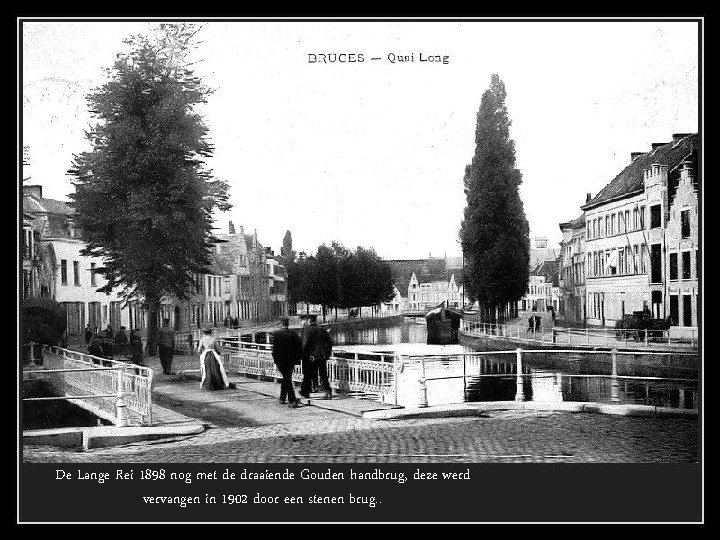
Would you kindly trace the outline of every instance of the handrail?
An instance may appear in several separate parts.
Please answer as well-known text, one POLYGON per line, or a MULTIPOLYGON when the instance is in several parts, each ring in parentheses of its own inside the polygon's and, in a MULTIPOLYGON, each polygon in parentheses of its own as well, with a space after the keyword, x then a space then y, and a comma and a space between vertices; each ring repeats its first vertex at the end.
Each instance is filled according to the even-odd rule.
MULTIPOLYGON (((334 351, 327 360, 328 381, 333 388, 344 391, 356 391, 377 393, 384 401, 389 393, 394 390, 395 400, 397 397, 397 392, 394 384, 396 380, 395 374, 399 362, 395 362, 397 355, 369 352, 349 351, 340 349, 334 351), (391 357, 394 361, 386 361, 391 357)), ((271 378, 280 380, 282 376, 275 365, 271 353, 271 347, 257 348, 256 344, 244 342, 233 342, 231 347, 223 347, 221 342, 222 355, 227 369, 239 373, 271 378)), ((303 380, 302 365, 296 365, 293 370, 292 378, 296 383, 303 380)))
POLYGON ((496 323, 462 320, 460 327, 462 331, 472 335, 484 335, 496 337, 508 337, 521 342, 560 343, 572 344, 574 338, 575 344, 587 346, 594 345, 606 345, 613 346, 620 342, 628 343, 644 341, 646 347, 653 346, 658 343, 670 345, 674 343, 678 345, 695 347, 698 340, 695 327, 688 327, 685 331, 690 331, 690 336, 670 337, 670 329, 642 328, 593 328, 587 327, 583 329, 567 327, 554 327, 536 330, 517 325, 511 325, 496 323))
POLYGON ((143 366, 98 357, 58 347, 45 345, 43 349, 44 363, 49 369, 25 371, 33 375, 46 375, 52 380, 58 391, 64 394, 63 399, 101 399, 100 404, 85 404, 98 415, 112 421, 118 426, 124 426, 130 423, 152 424, 152 392, 153 370, 143 366), (80 396, 93 396, 84 398, 80 396))

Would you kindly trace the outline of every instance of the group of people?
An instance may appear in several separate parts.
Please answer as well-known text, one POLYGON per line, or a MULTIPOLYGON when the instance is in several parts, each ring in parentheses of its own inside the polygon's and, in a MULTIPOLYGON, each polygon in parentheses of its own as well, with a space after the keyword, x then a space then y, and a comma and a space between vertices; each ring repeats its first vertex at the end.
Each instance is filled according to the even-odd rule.
MULTIPOLYGON (((289 328, 289 319, 284 317, 281 321, 282 328, 273 334, 272 356, 275 364, 282 375, 280 397, 280 402, 294 408, 298 407, 300 402, 296 396, 292 378, 294 366, 302 364, 303 378, 299 394, 309 399, 310 392, 319 388, 319 383, 323 387, 326 399, 332 399, 332 392, 328 378, 327 360, 331 354, 333 344, 328 331, 317 325, 317 318, 310 316, 309 325, 303 329, 302 336, 289 328)), ((220 390, 236 387, 233 383, 229 382, 223 364, 219 344, 212 334, 212 329, 206 329, 198 344, 202 387, 208 390, 220 390)))
MULTIPOLYGON (((319 326, 315 316, 310 316, 301 336, 289 328, 289 319, 284 317, 281 321, 282 328, 273 334, 272 356, 275 364, 282 375, 280 399, 281 404, 287 403, 292 407, 298 407, 299 401, 295 394, 292 378, 293 368, 302 363, 303 379, 299 394, 309 399, 311 391, 319 390, 320 383, 325 391, 325 399, 332 399, 332 390, 328 379, 327 360, 332 352, 333 343, 327 330, 319 326)), ((208 390, 221 390, 235 387, 234 383, 229 382, 222 360, 220 347, 211 329, 207 328, 198 344, 201 378, 201 386, 208 390)), ((104 332, 95 333, 88 324, 85 337, 89 353, 96 356, 108 358, 107 351, 102 350, 104 345, 125 345, 129 343, 142 343, 139 335, 134 329, 128 338, 125 327, 121 326, 118 332, 114 334, 110 324, 104 332)), ((176 341, 175 331, 169 324, 169 319, 164 319, 161 327, 158 331, 158 354, 163 371, 167 375, 172 375, 172 364, 176 341)))
POLYGON ((272 355, 275 364, 282 375, 280 398, 280 403, 287 403, 294 408, 299 405, 299 399, 296 398, 292 379, 293 367, 302 363, 303 379, 300 390, 300 395, 307 398, 313 389, 318 386, 318 378, 324 389, 326 399, 331 399, 332 393, 327 374, 327 359, 331 355, 333 343, 326 329, 318 327, 316 317, 311 316, 307 327, 303 329, 302 337, 294 331, 289 329, 289 318, 283 318, 281 322, 282 328, 274 333, 272 355))
MULTIPOLYGON (((92 328, 89 323, 85 329, 84 336, 87 346, 92 340, 97 338, 102 339, 108 339, 117 344, 126 344, 130 341, 127 334, 125 326, 121 326, 117 333, 114 332, 112 326, 108 324, 105 330, 98 331, 97 328, 92 328)), ((133 330, 131 333, 131 337, 137 331, 133 330)))
POLYGON ((142 341, 140 335, 136 330, 131 330, 129 338, 125 326, 121 326, 116 334, 110 324, 104 331, 98 332, 88 324, 85 329, 84 337, 89 354, 103 358, 112 358, 120 352, 127 353, 131 362, 140 365, 142 364, 142 341), (132 346, 128 350, 124 350, 128 344, 132 346))

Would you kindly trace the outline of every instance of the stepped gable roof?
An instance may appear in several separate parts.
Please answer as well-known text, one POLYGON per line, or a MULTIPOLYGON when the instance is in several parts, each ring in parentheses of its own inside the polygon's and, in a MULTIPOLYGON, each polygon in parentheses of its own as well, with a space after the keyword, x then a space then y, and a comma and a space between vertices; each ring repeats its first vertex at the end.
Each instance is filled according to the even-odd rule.
POLYGON ((607 202, 634 194, 644 189, 643 178, 643 171, 653 164, 665 165, 671 169, 677 166, 688 156, 698 148, 698 134, 691 134, 675 142, 671 142, 657 147, 653 150, 639 156, 622 171, 592 199, 580 208, 584 210, 593 208, 607 202))

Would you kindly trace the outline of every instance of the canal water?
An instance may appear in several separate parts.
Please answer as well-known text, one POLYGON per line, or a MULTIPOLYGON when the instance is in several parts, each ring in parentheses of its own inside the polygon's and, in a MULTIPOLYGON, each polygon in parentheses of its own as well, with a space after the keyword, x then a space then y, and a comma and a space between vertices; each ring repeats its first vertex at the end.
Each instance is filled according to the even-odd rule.
MULTIPOLYGON (((335 348, 351 351, 370 351, 401 354, 406 358, 397 383, 397 403, 407 407, 417 406, 421 400, 419 381, 424 367, 419 359, 423 355, 428 402, 429 406, 466 402, 497 401, 593 402, 619 404, 640 404, 685 409, 698 409, 698 373, 638 364, 632 353, 618 353, 614 375, 610 353, 595 354, 575 353, 522 353, 522 372, 518 377, 515 353, 477 355, 477 351, 461 345, 426 345, 427 331, 424 322, 406 318, 403 322, 388 325, 381 322, 375 327, 357 330, 347 327, 331 330, 335 348)), ((384 399, 395 400, 394 393, 384 399)))

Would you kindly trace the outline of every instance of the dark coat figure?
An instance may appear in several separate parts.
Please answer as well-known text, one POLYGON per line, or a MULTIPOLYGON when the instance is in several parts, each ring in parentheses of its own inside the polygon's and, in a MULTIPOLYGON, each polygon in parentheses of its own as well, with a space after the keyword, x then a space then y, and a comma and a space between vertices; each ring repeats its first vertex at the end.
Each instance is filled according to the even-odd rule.
POLYGON ((333 343, 328 333, 325 329, 318 326, 316 320, 311 319, 310 325, 306 328, 305 340, 303 342, 303 351, 302 355, 304 376, 300 394, 309 398, 312 382, 312 374, 313 368, 317 369, 319 378, 325 389, 325 399, 331 399, 332 391, 328 380, 326 359, 331 355, 333 343))
POLYGON ((158 330, 158 353, 163 370, 166 375, 172 374, 171 370, 175 345, 175 331, 169 327, 169 319, 164 319, 163 323, 163 327, 158 330))
POLYGON ((93 338, 88 345, 88 354, 101 358, 105 358, 104 352, 98 340, 93 338))
POLYGON ((125 331, 125 327, 121 326, 120 330, 117 333, 114 337, 114 343, 120 345, 125 345, 128 343, 128 339, 127 335, 125 331))
POLYGON ((136 330, 131 330, 129 339, 131 352, 131 360, 134 364, 139 365, 143 365, 143 351, 142 340, 140 336, 136 330))
POLYGON ((103 338, 104 337, 108 339, 113 340, 114 336, 114 334, 111 324, 110 326, 109 324, 104 332, 103 338))
POLYGON ((88 324, 85 329, 84 338, 87 346, 88 345, 92 339, 94 334, 92 329, 89 324, 88 324))
POLYGON ((302 352, 302 341, 300 337, 296 332, 289 330, 287 322, 283 321, 284 328, 278 331, 273 334, 273 343, 272 354, 275 364, 282 375, 280 402, 285 403, 286 397, 291 407, 296 407, 298 401, 294 392, 292 377, 294 366, 300 364, 302 352))

